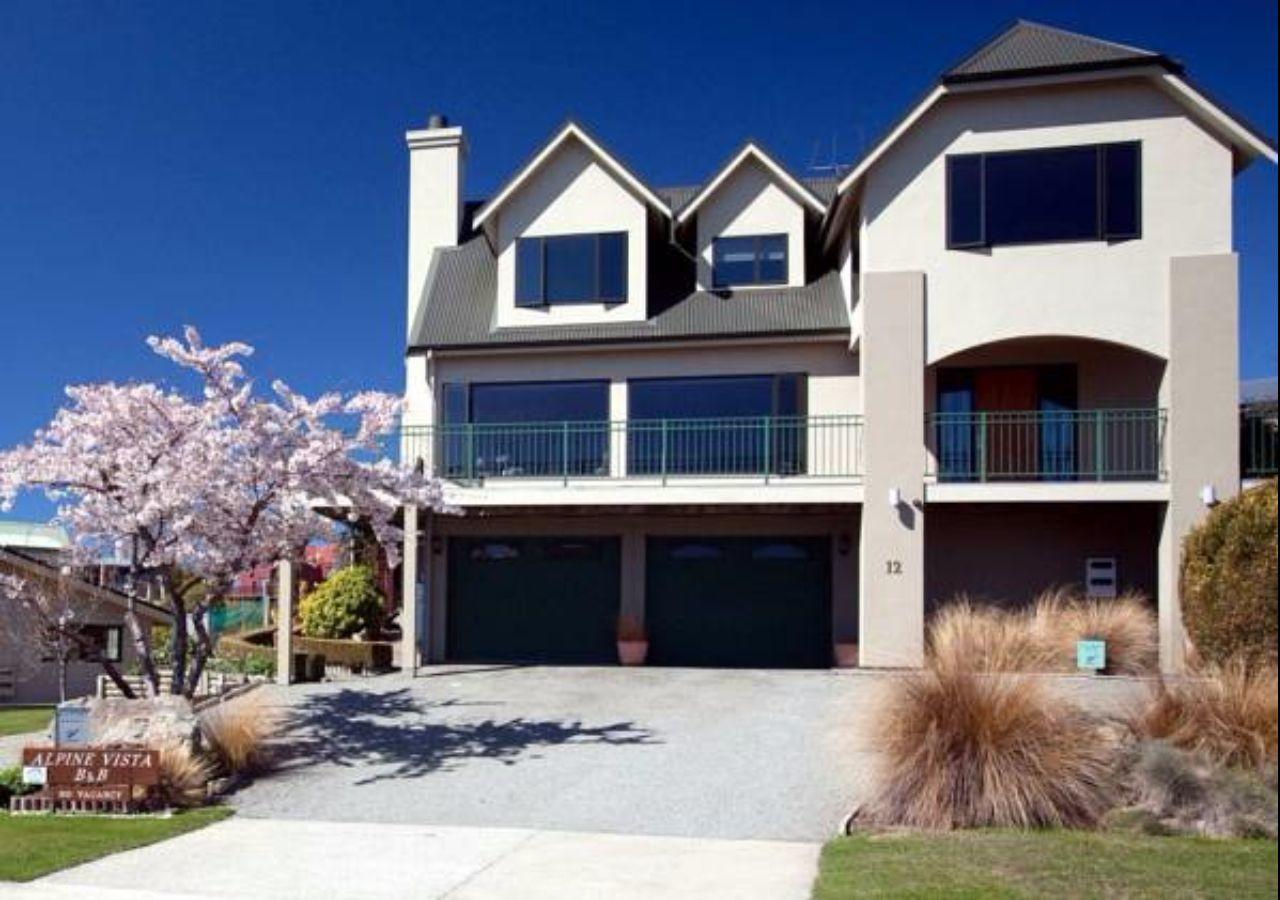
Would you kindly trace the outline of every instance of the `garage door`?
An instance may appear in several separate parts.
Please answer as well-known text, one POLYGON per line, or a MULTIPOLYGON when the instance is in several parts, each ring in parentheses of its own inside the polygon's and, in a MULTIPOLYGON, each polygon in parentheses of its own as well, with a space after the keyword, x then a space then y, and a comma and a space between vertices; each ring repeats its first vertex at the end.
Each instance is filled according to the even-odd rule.
POLYGON ((619 542, 617 538, 513 538, 449 539, 447 641, 450 660, 472 662, 519 662, 559 664, 606 664, 616 662, 615 624, 619 608, 620 581, 619 542))
POLYGON ((829 667, 831 660, 830 540, 826 538, 767 537, 663 538, 647 540, 646 615, 650 638, 650 662, 659 665, 781 668, 790 667, 829 667))

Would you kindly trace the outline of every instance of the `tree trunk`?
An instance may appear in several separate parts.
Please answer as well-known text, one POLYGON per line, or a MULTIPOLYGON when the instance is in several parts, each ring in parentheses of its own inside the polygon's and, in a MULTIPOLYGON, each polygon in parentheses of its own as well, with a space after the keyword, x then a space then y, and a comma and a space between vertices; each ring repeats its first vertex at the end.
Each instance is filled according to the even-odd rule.
POLYGON ((183 597, 175 590, 170 590, 170 607, 173 618, 171 637, 171 657, 172 672, 171 693, 177 695, 183 693, 186 680, 188 644, 186 604, 183 597))
POLYGON ((198 687, 207 662, 213 653, 212 641, 203 621, 206 604, 198 604, 192 615, 193 628, 196 638, 194 658, 184 694, 189 698, 193 698, 198 687))
POLYGON ((138 699, 136 693, 120 671, 114 664, 104 658, 100 658, 99 662, 108 676, 126 699, 138 699))
MULTIPOLYGON (((135 597, 130 594, 126 610, 125 621, 129 628, 136 652, 143 670, 143 675, 148 688, 149 695, 154 697, 160 695, 160 681, 152 653, 149 638, 139 622, 135 609, 135 597)), ((124 686, 117 673, 112 678, 124 690, 124 686)), ((113 667, 104 661, 108 674, 112 675, 113 667)), ((126 696, 132 698, 136 696, 130 688, 126 696)))

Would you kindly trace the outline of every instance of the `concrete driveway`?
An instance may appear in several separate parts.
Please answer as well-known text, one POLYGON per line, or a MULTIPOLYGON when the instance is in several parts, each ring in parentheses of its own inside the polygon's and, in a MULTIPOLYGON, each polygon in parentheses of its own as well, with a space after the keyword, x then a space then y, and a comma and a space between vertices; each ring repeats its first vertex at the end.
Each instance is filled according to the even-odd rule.
POLYGON ((416 679, 377 679, 270 690, 289 718, 282 769, 232 798, 242 817, 514 828, 709 838, 821 841, 833 834, 867 780, 870 757, 863 722, 878 678, 821 671, 750 671, 539 667, 430 669, 416 679))

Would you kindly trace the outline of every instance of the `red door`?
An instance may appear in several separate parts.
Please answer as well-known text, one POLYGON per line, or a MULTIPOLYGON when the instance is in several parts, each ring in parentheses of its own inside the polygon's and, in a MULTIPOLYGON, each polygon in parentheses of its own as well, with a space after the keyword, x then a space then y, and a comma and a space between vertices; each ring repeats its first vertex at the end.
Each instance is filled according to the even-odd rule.
POLYGON ((1003 367, 976 371, 974 378, 975 407, 978 411, 986 414, 986 430, 978 436, 984 450, 987 476, 994 478, 1026 477, 1037 471, 1039 456, 1039 437, 1036 413, 1038 409, 1038 374, 1036 369, 1027 367, 1003 367))

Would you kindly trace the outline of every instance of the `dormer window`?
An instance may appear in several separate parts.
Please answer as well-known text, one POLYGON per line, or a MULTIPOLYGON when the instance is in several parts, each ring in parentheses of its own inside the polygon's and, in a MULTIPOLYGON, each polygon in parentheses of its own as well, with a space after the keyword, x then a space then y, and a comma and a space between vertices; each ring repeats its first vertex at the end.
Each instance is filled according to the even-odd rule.
POLYGON ((786 284, 788 279, 788 236, 784 234, 758 235, 714 238, 712 247, 713 265, 713 288, 724 288, 759 285, 786 284))
POLYGON ((522 307, 539 307, 559 304, 622 303, 627 300, 627 232, 600 233, 521 238, 516 241, 516 305, 522 307))

